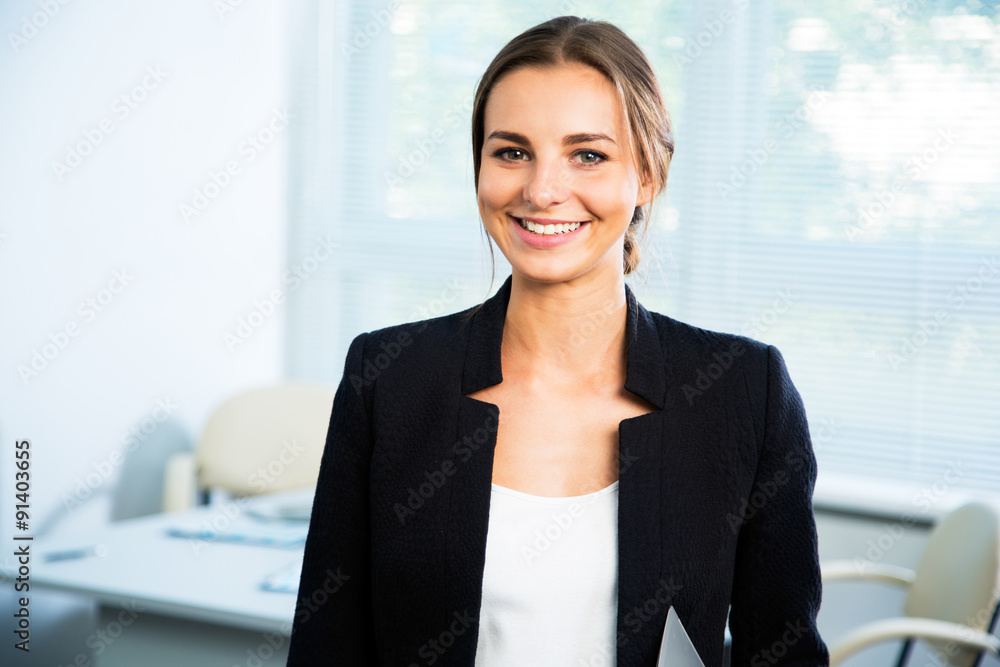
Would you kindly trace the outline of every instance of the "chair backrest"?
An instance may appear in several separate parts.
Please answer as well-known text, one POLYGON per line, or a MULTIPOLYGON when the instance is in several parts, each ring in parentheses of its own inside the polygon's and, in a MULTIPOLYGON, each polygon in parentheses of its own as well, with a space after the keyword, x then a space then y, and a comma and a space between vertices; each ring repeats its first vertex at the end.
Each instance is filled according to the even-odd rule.
MULTIPOLYGON (((962 506, 945 516, 932 531, 916 571, 916 578, 909 591, 904 607, 908 616, 945 620, 987 632, 1000 594, 1000 513, 996 507, 982 502, 974 502, 962 506)), ((972 667, 979 653, 960 649, 953 645, 927 642, 944 664, 956 667, 972 667)))
POLYGON ((172 455, 183 452, 194 453, 194 441, 187 428, 174 416, 170 416, 150 433, 145 425, 152 420, 146 419, 141 424, 143 429, 137 446, 128 451, 121 466, 121 472, 112 492, 111 521, 117 521, 157 513, 164 511, 164 469, 172 455))
POLYGON ((207 423, 197 448, 198 482, 202 488, 220 487, 236 495, 252 495, 282 491, 315 485, 332 410, 335 388, 319 385, 285 384, 245 392, 228 400, 214 412, 207 423))

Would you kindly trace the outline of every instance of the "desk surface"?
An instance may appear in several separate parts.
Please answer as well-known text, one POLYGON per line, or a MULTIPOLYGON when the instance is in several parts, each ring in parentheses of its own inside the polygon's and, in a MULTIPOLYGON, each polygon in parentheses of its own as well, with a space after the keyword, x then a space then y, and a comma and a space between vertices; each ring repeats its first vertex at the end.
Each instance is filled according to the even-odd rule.
MULTIPOLYGON (((99 534, 72 537, 55 535, 35 540, 32 547, 31 584, 81 594, 108 605, 135 604, 149 612, 264 632, 276 632, 289 636, 294 612, 296 593, 264 591, 259 587, 265 577, 301 559, 303 546, 284 548, 211 540, 169 537, 166 530, 178 527, 212 526, 223 535, 255 520, 250 514, 254 507, 274 500, 223 503, 215 507, 202 507, 189 511, 143 517, 115 523, 99 534), (44 554, 93 547, 97 554, 79 558, 46 562, 44 554)), ((279 496, 311 500, 313 491, 309 489, 279 496)))

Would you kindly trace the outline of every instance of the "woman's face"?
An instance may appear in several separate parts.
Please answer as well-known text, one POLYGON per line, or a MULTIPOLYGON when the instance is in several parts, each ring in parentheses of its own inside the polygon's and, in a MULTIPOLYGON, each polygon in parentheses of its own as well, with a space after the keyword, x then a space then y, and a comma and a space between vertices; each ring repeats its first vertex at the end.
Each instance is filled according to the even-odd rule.
POLYGON ((617 106, 612 84, 596 70, 576 63, 543 68, 525 67, 506 74, 496 83, 487 102, 484 115, 484 137, 477 195, 480 214, 489 234, 518 273, 531 280, 548 283, 568 281, 586 274, 612 279, 623 274, 623 239, 636 207, 649 201, 650 187, 640 184, 628 146, 626 130, 617 106), (552 229, 524 229, 528 222, 541 226, 558 225, 552 229))

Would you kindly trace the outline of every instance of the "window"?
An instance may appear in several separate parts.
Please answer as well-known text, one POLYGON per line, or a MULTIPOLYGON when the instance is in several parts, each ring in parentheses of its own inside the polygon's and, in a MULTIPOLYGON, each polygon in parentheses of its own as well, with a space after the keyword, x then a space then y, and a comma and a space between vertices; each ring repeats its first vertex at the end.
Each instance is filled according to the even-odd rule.
MULTIPOLYGON (((493 55, 511 36, 544 19, 567 13, 610 20, 632 35, 653 61, 674 120, 677 151, 665 195, 657 203, 655 232, 638 277, 628 279, 645 306, 701 327, 749 335, 780 347, 806 404, 822 473, 816 499, 834 498, 847 482, 854 497, 893 487, 901 510, 934 512, 926 489, 995 494, 1000 485, 1000 95, 1000 46, 997 2, 912 0, 848 5, 766 0, 523 3, 414 0, 342 3, 314 0, 296 82, 304 126, 293 153, 291 262, 327 233, 342 241, 338 262, 292 295, 288 329, 289 374, 338 382, 348 341, 358 332, 457 310, 485 299, 490 263, 473 196, 469 127, 474 86, 493 55)), ((510 270, 498 252, 496 289, 510 270)))

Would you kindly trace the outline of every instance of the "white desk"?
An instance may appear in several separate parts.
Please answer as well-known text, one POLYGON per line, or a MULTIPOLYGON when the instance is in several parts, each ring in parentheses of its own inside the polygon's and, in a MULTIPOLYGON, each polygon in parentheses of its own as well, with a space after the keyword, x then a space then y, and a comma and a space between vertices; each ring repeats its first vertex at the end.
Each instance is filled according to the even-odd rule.
MULTIPOLYGON (((99 639, 79 648, 82 653, 90 653, 94 643, 102 646, 95 665, 184 665, 246 664, 255 652, 263 665, 284 665, 295 604, 296 594, 260 590, 260 584, 266 576, 301 559, 302 545, 290 548, 168 537, 168 527, 214 525, 222 534, 237 532, 242 522, 254 522, 247 504, 210 508, 138 518, 113 524, 102 534, 72 537, 56 536, 33 542, 31 585, 83 595, 102 605, 97 628, 119 635, 109 642, 99 639), (95 547, 98 554, 46 563, 43 556, 48 553, 95 547), (120 632, 116 622, 122 620, 130 622, 120 632), (122 611, 135 608, 139 614, 133 617, 122 611)), ((313 490, 309 489, 277 497, 311 501, 313 490)))

